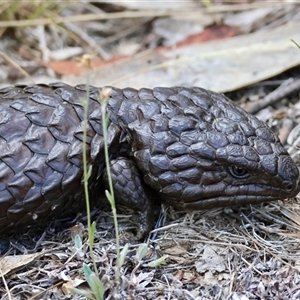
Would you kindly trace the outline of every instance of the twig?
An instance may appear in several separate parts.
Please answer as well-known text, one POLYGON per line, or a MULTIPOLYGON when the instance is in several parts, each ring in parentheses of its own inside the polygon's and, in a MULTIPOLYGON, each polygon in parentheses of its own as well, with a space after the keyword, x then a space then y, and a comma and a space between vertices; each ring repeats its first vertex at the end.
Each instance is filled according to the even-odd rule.
POLYGON ((269 94, 263 99, 258 102, 252 103, 254 104, 250 103, 249 104, 245 106, 245 110, 253 115, 262 109, 279 101, 283 98, 289 95, 294 92, 300 91, 300 79, 299 79, 292 81, 290 79, 286 81, 275 90, 273 91, 269 94))
POLYGON ((98 53, 104 60, 108 60, 110 57, 110 56, 103 48, 99 46, 99 44, 94 41, 89 35, 74 24, 69 22, 65 22, 64 25, 70 30, 78 36, 92 48, 94 52, 98 53))
MULTIPOLYGON (((153 10, 145 11, 147 10, 135 11, 127 11, 111 13, 101 13, 80 15, 66 16, 56 16, 52 18, 44 18, 28 20, 20 20, 4 21, 0 22, 0 28, 13 27, 35 26, 40 25, 45 25, 54 23, 77 22, 100 20, 130 18, 156 17, 171 16, 183 16, 190 15, 188 17, 199 16, 199 11, 205 11, 199 7, 199 10, 191 9, 183 9, 179 11, 169 10, 157 11, 159 10, 153 10)), ((227 5, 214 6, 206 10, 206 12, 211 13, 223 12, 232 11, 242 11, 250 9, 254 9, 264 7, 272 7, 275 5, 272 3, 264 3, 259 3, 249 4, 227 5)))
POLYGON ((33 78, 22 68, 7 55, 1 51, 0 52, 0 56, 13 66, 15 68, 20 71, 23 75, 31 80, 34 85, 35 83, 35 82, 33 78))
POLYGON ((13 300, 11 293, 9 289, 6 281, 4 275, 3 276, 1 269, 0 271, 0 275, 2 279, 2 281, 5 287, 6 292, 7 290, 7 295, 9 300, 13 300))

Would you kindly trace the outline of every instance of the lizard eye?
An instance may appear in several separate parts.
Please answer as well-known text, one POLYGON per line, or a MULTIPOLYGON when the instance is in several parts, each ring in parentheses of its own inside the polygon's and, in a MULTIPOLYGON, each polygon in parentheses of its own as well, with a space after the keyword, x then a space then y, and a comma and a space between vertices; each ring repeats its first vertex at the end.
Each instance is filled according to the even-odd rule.
POLYGON ((249 177, 250 175, 248 171, 244 168, 239 166, 231 166, 228 169, 228 173, 229 171, 230 175, 236 178, 245 179, 249 177))

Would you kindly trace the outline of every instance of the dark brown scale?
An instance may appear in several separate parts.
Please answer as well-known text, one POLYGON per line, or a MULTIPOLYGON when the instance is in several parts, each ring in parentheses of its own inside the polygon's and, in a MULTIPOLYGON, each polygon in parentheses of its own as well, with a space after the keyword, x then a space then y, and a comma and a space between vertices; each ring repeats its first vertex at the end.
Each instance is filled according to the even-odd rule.
MULTIPOLYGON (((299 170, 272 131, 262 122, 244 111, 222 95, 199 88, 176 88, 134 89, 130 88, 122 89, 112 88, 107 108, 109 115, 108 139, 112 173, 117 203, 122 203, 136 210, 137 214, 138 237, 141 237, 153 227, 153 202, 158 199, 166 202, 178 209, 200 209, 221 206, 277 200, 295 196, 299 191, 299 170)), ((98 88, 79 85, 73 88, 61 82, 48 85, 20 86, 8 87, 0 90, 0 231, 15 227, 22 227, 43 222, 78 211, 84 207, 82 151, 84 120, 83 98, 89 95, 86 150, 88 165, 92 170, 89 185, 91 198, 97 200, 107 184, 103 153, 103 139, 98 88)))

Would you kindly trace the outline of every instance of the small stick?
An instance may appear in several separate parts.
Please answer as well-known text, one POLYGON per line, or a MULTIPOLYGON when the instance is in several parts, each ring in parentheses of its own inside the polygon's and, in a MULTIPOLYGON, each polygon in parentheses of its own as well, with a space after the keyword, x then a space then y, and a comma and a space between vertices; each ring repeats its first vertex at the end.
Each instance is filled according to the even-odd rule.
POLYGON ((300 91, 300 79, 295 80, 291 81, 290 79, 286 81, 276 89, 266 96, 265 98, 258 102, 253 103, 255 104, 249 103, 249 104, 245 106, 245 110, 253 115, 262 109, 279 101, 283 98, 289 95, 294 92, 300 91))

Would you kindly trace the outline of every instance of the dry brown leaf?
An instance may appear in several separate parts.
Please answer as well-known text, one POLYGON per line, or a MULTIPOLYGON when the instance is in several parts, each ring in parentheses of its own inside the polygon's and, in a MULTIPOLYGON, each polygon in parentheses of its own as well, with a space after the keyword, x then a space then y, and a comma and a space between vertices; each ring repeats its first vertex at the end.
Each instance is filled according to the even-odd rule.
POLYGON ((201 33, 204 29, 204 27, 191 20, 186 19, 182 19, 167 17, 169 18, 162 18, 156 19, 153 23, 153 32, 159 36, 164 37, 164 45, 174 45, 177 43, 182 41, 188 37, 188 36, 201 33))
POLYGON ((218 285, 218 281, 217 276, 214 275, 212 271, 207 271, 205 274, 203 280, 202 278, 203 285, 204 283, 210 286, 218 285))
MULTIPOLYGON (((113 85, 123 88, 129 86, 136 88, 162 86, 199 86, 219 92, 230 91, 271 77, 300 64, 300 51, 290 40, 300 41, 300 22, 283 25, 273 30, 240 36, 199 44, 193 44, 175 49, 163 49, 158 52, 154 51, 133 56, 130 60, 109 64, 99 69, 92 71, 90 78, 94 78, 90 83, 96 86, 113 85)), ((62 79, 71 85, 86 82, 86 76, 66 76, 62 79)))
POLYGON ((176 256, 177 255, 181 255, 185 253, 186 253, 188 247, 186 246, 188 245, 176 245, 174 246, 169 248, 165 250, 165 254, 168 254, 176 256))
POLYGON ((69 289, 69 288, 73 288, 74 287, 72 281, 67 281, 69 282, 65 282, 61 287, 62 290, 65 295, 66 295, 70 294, 69 289))
POLYGON ((43 253, 36 253, 34 254, 30 254, 14 256, 8 256, 1 258, 0 259, 0 272, 3 276, 11 271, 14 271, 27 265, 43 255, 43 253))
POLYGON ((201 258, 195 264, 197 272, 202 273, 206 273, 207 271, 212 272, 216 271, 220 272, 224 271, 226 268, 224 261, 226 259, 218 254, 222 251, 222 249, 214 246, 206 246, 204 250, 204 252, 201 258))

